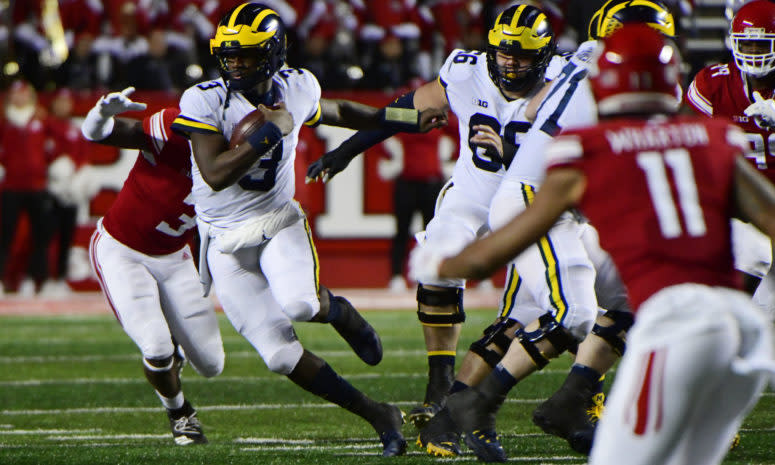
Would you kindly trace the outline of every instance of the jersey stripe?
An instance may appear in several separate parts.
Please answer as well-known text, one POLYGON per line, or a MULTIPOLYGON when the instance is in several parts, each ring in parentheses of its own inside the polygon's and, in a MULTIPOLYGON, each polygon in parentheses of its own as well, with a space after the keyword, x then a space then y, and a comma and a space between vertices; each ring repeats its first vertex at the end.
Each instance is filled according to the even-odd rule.
MULTIPOLYGON (((319 275, 320 268, 318 255, 313 241, 312 236, 311 230, 306 215, 304 218, 304 225, 307 236, 308 242, 312 253, 313 261, 315 288, 318 293, 320 284, 319 275)), ((297 202, 297 206, 300 210, 301 208, 297 202)))
POLYGON ((180 115, 173 121, 172 128, 185 133, 192 132, 214 134, 212 133, 221 134, 220 130, 214 126, 194 120, 190 118, 180 115))
POLYGON ((319 124, 321 117, 322 113, 322 109, 320 103, 318 103, 317 106, 315 114, 303 124, 309 126, 313 126, 313 127, 319 124))
POLYGON ((696 81, 692 81, 692 82, 687 93, 687 99, 699 110, 705 114, 709 116, 713 116, 713 107, 710 101, 705 98, 699 91, 696 85, 696 81))

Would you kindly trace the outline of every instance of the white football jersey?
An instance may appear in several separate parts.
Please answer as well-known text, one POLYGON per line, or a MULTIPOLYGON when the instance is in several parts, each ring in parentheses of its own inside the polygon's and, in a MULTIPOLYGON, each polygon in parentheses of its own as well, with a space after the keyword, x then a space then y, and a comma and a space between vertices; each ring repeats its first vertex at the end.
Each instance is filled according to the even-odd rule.
MULTIPOLYGON (((488 203, 510 160, 504 160, 469 142, 474 132, 473 127, 477 125, 489 125, 507 141, 518 146, 531 125, 524 115, 531 96, 512 100, 507 99, 489 76, 485 52, 456 49, 449 56, 439 72, 439 81, 445 89, 450 107, 459 120, 460 154, 453 173, 453 178, 456 185, 464 184, 471 194, 488 203)), ((546 73, 546 78, 551 79, 563 61, 560 57, 554 57, 546 73)))
POLYGON ((574 54, 563 67, 551 84, 550 90, 539 106, 535 122, 523 137, 518 150, 506 174, 506 178, 516 180, 537 188, 544 179, 546 170, 545 151, 547 143, 563 129, 591 125, 597 121, 596 105, 589 82, 586 78, 589 64, 597 45, 597 41, 586 41, 580 45, 574 54))
MULTIPOLYGON (((304 69, 286 68, 277 72, 273 77, 273 90, 276 94, 275 102, 284 102, 294 121, 294 129, 270 152, 261 157, 235 184, 216 192, 204 181, 194 159, 192 164, 193 194, 197 215, 204 221, 216 227, 231 228, 258 214, 263 214, 281 206, 292 199, 295 193, 294 160, 299 131, 303 124, 314 124, 319 120, 321 91, 320 85, 312 73, 304 69)), ((246 115, 257 108, 239 92, 231 92, 227 101, 227 91, 223 78, 198 84, 186 90, 180 100, 180 114, 173 125, 175 129, 187 132, 221 133, 228 141, 236 124, 246 115)))

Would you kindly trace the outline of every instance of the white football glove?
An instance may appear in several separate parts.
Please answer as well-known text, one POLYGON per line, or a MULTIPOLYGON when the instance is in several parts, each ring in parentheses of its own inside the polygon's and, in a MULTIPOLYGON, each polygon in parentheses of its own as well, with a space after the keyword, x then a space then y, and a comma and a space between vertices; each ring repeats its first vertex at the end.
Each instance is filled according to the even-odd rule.
POLYGON ((118 114, 129 111, 139 111, 143 110, 148 106, 144 103, 136 102, 132 101, 129 97, 134 91, 135 87, 129 87, 120 92, 114 92, 100 98, 96 104, 88 113, 82 124, 81 130, 83 134, 88 140, 97 141, 107 138, 111 134, 114 123, 113 117, 118 114))
POLYGON ((412 249, 409 258, 409 266, 408 275, 411 280, 421 283, 439 281, 439 270, 442 260, 446 257, 439 253, 421 245, 419 245, 412 249))
POLYGON ((768 128, 775 127, 775 101, 772 99, 764 99, 758 91, 753 91, 754 102, 744 110, 745 115, 756 118, 758 124, 768 128))

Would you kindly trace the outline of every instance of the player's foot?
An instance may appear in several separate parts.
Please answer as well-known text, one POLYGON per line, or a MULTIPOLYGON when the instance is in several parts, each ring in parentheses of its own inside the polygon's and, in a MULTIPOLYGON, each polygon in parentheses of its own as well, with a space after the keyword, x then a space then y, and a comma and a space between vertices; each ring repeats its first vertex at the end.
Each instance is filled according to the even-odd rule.
POLYGON ((562 387, 534 410, 532 417, 533 423, 540 427, 544 432, 565 439, 574 451, 588 455, 591 449, 595 428, 603 408, 604 394, 595 392, 588 386, 566 380, 562 387))
POLYGON ((729 450, 730 451, 734 450, 735 449, 739 446, 741 438, 739 432, 737 432, 730 445, 729 450))
POLYGON ((381 341, 378 334, 374 329, 357 311, 348 300, 340 296, 331 297, 336 301, 340 308, 341 315, 330 323, 334 328, 351 347, 357 356, 366 363, 370 365, 376 365, 381 361, 383 353, 381 341))
POLYGON ((449 411, 445 408, 443 408, 431 418, 420 432, 417 439, 416 444, 430 455, 444 457, 454 457, 461 454, 460 444, 460 436, 458 428, 450 416, 449 411))
POLYGON ((172 410, 166 409, 175 443, 179 445, 200 444, 205 444, 208 442, 203 432, 201 424, 197 418, 197 414, 195 410, 187 400, 181 408, 172 410))
POLYGON ((402 455, 406 452, 407 444, 401 432, 401 428, 404 422, 404 414, 400 409, 387 403, 380 403, 376 408, 381 411, 376 412, 375 419, 371 423, 378 434, 383 445, 383 449, 382 456, 389 457, 402 455))
POLYGON ((505 398, 505 394, 496 398, 489 398, 481 392, 478 387, 472 387, 448 396, 446 409, 449 410, 452 420, 465 435, 465 443, 476 455, 479 460, 486 462, 503 462, 507 461, 507 456, 497 436, 495 420, 498 409, 505 398))
POLYGON ((419 430, 420 430, 441 410, 442 406, 435 402, 428 403, 423 403, 423 405, 414 407, 407 416, 407 421, 413 425, 419 430))
POLYGON ((486 431, 474 430, 465 434, 465 443, 476 455, 479 460, 485 462, 507 462, 507 456, 503 448, 495 431, 494 430, 486 431))

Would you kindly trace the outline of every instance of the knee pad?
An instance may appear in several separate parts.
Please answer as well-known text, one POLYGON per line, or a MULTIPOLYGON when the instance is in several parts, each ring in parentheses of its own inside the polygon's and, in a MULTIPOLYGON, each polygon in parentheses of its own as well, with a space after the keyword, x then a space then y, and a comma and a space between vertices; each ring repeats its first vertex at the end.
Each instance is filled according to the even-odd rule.
POLYGON ((417 313, 419 321, 426 326, 451 326, 465 321, 465 313, 463 307, 463 288, 446 288, 439 290, 428 289, 419 283, 417 293, 418 311, 417 313), (442 309, 447 313, 426 313, 419 304, 442 309), (454 308, 450 311, 445 307, 454 306, 454 308))
POLYGON ((319 312, 319 302, 315 306, 313 302, 302 300, 298 300, 289 303, 283 307, 283 312, 293 321, 297 321, 304 322, 309 321, 319 312))
POLYGON ((502 318, 484 330, 482 338, 472 343, 469 350, 479 356, 490 366, 494 368, 500 361, 508 350, 513 339, 507 335, 508 330, 519 324, 518 321, 507 318, 502 318), (501 350, 501 354, 487 347, 492 343, 501 350))
POLYGON ((622 356, 626 349, 626 341, 624 336, 620 336, 621 331, 625 333, 632 327, 634 321, 634 317, 632 313, 620 311, 613 311, 609 310, 603 316, 613 320, 614 324, 610 326, 602 326, 598 324, 594 325, 591 332, 606 341, 612 348, 617 355, 622 356))
POLYGON ((558 352, 561 353, 577 346, 578 342, 565 327, 556 321, 551 313, 547 313, 538 318, 540 326, 536 331, 527 332, 523 329, 516 331, 516 338, 531 357, 539 370, 546 366, 550 362, 535 344, 546 338, 558 352))
POLYGON ((191 365, 197 373, 204 377, 209 378, 217 376, 223 372, 225 355, 221 346, 219 353, 212 357, 209 357, 205 360, 200 360, 195 363, 193 360, 189 360, 191 365))
POLYGON ((244 332, 243 336, 255 347, 270 371, 285 375, 289 374, 293 370, 300 359, 304 350, 297 337, 291 322, 287 320, 275 321, 270 327, 257 327, 254 331, 244 332))

